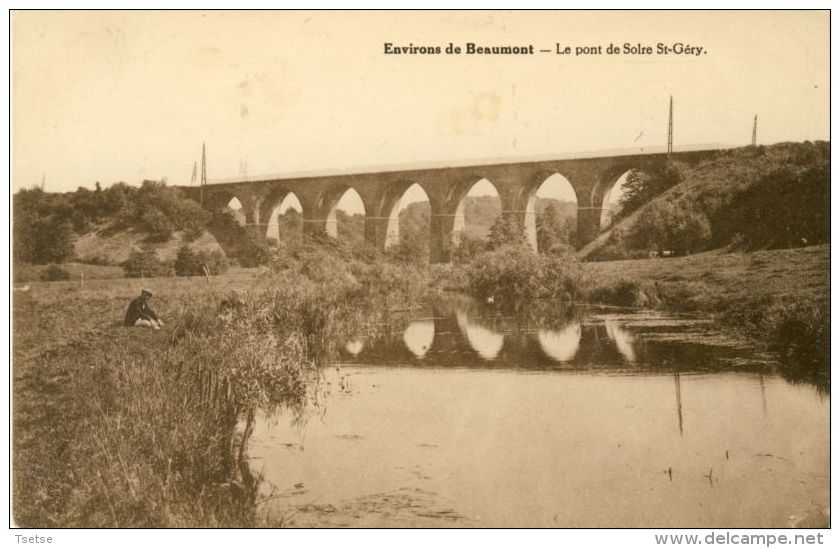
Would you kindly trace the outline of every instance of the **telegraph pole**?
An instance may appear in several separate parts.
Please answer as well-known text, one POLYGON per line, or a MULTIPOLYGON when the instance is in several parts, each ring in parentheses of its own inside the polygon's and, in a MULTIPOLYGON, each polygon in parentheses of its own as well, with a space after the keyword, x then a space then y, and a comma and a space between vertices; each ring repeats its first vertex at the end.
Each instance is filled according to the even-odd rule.
POLYGON ((206 173, 206 151, 205 144, 203 141, 202 148, 202 167, 201 171, 200 192, 200 203, 203 207, 204 192, 204 188, 207 182, 206 173))
POLYGON ((752 139, 751 144, 752 146, 756 146, 757 139, 757 113, 754 117, 754 122, 752 132, 752 139))
POLYGON ((673 96, 670 96, 669 107, 668 137, 667 148, 667 155, 669 162, 673 151, 673 96))

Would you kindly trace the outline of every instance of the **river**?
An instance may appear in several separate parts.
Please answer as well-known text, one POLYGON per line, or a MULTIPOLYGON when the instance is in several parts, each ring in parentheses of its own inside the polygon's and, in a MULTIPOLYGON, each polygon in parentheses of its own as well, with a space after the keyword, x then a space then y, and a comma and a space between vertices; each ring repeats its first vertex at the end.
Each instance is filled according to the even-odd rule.
POLYGON ((391 322, 373 340, 351 336, 342 343, 341 359, 325 370, 318 395, 303 413, 259 417, 250 446, 251 466, 264 477, 262 510, 291 527, 771 527, 826 525, 829 493, 829 391, 779 375, 773 358, 753 346, 724 337, 707 321, 646 312, 597 309, 574 310, 548 320, 537 313, 511 316, 458 299, 391 322))

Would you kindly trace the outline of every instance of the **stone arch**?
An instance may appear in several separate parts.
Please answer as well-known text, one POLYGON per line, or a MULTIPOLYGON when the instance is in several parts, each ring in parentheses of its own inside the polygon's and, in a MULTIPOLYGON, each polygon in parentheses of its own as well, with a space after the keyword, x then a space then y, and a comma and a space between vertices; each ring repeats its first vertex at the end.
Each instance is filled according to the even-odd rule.
MULTIPOLYGON (((537 228, 538 213, 537 208, 538 194, 543 193, 562 201, 569 201, 574 203, 574 219, 575 229, 572 234, 576 233, 577 211, 579 206, 578 191, 567 176, 558 170, 543 170, 536 173, 529 179, 529 183, 523 186, 517 201, 520 209, 525 209, 522 213, 522 221, 526 240, 534 251, 544 251, 538 249, 537 228)), ((576 238, 575 234, 568 243, 574 245, 576 238)))
MULTIPOLYGON (((400 231, 399 214, 403 206, 404 199, 409 193, 416 194, 422 193, 431 208, 431 199, 428 191, 421 183, 410 180, 399 180, 387 185, 379 202, 375 217, 378 221, 376 240, 381 250, 385 250, 400 242, 401 235, 400 231)), ((428 225, 425 231, 429 230, 428 225)), ((431 218, 428 223, 431 224, 431 218)))
POLYGON ((643 170, 643 166, 629 163, 623 163, 611 167, 601 173, 597 178, 596 182, 593 186, 590 195, 590 202, 593 207, 600 207, 603 202, 605 196, 625 173, 636 170, 643 170))
MULTIPOLYGON (((316 200, 316 208, 318 212, 318 217, 323 220, 323 228, 329 237, 337 238, 339 234, 338 212, 339 204, 349 193, 361 206, 363 215, 367 221, 368 207, 358 190, 347 184, 336 184, 327 187, 319 194, 316 200)), ((364 227, 362 231, 364 237, 364 227)))
POLYGON ((628 177, 634 172, 639 171, 637 168, 631 168, 617 176, 613 182, 604 188, 603 196, 601 203, 597 204, 601 209, 601 213, 599 223, 599 227, 602 232, 611 226, 613 217, 613 204, 619 200, 628 177))
POLYGON ((254 213, 252 205, 248 199, 247 195, 228 190, 214 192, 205 198, 205 208, 215 212, 224 212, 229 209, 238 209, 230 207, 231 202, 235 201, 239 203, 241 214, 234 213, 234 217, 241 226, 254 224, 254 213))
POLYGON ((261 204, 260 220, 264 228, 264 233, 267 238, 275 238, 279 241, 291 239, 295 240, 302 236, 303 230, 303 224, 304 206, 295 192, 287 191, 282 196, 278 193, 270 202, 261 204), (290 210, 297 212, 293 214, 289 213, 290 210))
MULTIPOLYGON (((467 225, 466 198, 477 190, 477 196, 495 196, 499 209, 498 215, 500 216, 504 210, 500 188, 487 177, 481 176, 477 178, 464 180, 453 186, 448 202, 455 207, 452 213, 452 223, 450 243, 457 246, 464 235, 468 234, 467 225), (492 191, 493 194, 485 194, 492 191)), ((480 227, 482 231, 490 228, 489 227, 480 227)))

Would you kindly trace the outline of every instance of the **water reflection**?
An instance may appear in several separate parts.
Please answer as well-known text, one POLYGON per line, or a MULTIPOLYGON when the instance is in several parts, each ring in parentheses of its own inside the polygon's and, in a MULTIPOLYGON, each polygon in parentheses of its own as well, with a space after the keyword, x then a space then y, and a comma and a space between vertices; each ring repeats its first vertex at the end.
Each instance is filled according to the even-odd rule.
POLYGON ((403 333, 403 340, 407 349, 416 357, 422 359, 426 354, 432 345, 435 335, 435 325, 433 320, 415 320, 410 323, 403 333))
POLYGON ((424 312, 424 317, 388 316, 377 333, 358 331, 338 344, 343 350, 342 363, 325 371, 327 390, 307 423, 258 420, 254 452, 269 488, 292 526, 325 526, 652 527, 775 527, 787 525, 791 516, 828 508, 828 396, 810 386, 793 385, 774 372, 775 364, 754 347, 736 346, 715 333, 707 323, 661 315, 596 310, 541 316, 504 317, 496 309, 470 303, 444 303, 424 312))
POLYGON ((604 319, 604 324, 607 335, 615 344, 617 349, 627 362, 632 363, 636 362, 636 355, 633 348, 633 338, 631 334, 620 326, 616 319, 604 319))
POLYGON ((461 331, 471 348, 476 351, 481 358, 485 360, 492 360, 496 358, 504 345, 504 336, 480 325, 476 323, 471 323, 465 311, 459 311, 456 315, 457 323, 461 331))
POLYGON ((567 362, 573 359, 576 355, 580 346, 581 332, 581 324, 573 324, 559 331, 542 329, 538 330, 538 340, 541 348, 546 355, 559 362, 567 362))
POLYGON ((381 327, 382 333, 364 338, 354 335, 342 342, 342 361, 360 364, 414 364, 426 367, 487 367, 543 370, 548 369, 658 370, 663 373, 734 370, 769 372, 771 356, 763 355, 754 348, 739 347, 711 332, 707 323, 657 314, 623 314, 585 309, 574 314, 562 310, 548 318, 537 315, 510 317, 502 316, 496 309, 471 302, 436 304, 424 313, 425 318, 389 316, 381 327))
POLYGON ((355 357, 363 350, 364 344, 362 340, 358 339, 346 342, 348 343, 345 346, 345 350, 351 355, 355 357))

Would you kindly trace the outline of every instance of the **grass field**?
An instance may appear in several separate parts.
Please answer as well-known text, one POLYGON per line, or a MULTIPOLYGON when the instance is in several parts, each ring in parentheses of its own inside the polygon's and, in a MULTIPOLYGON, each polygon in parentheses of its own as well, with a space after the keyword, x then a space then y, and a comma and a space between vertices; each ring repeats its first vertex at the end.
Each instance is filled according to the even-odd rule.
POLYGON ((585 263, 586 270, 599 280, 607 282, 629 279, 658 284, 662 292, 681 296, 681 301, 675 303, 676 308, 692 310, 711 311, 729 303, 762 298, 799 301, 805 303, 827 303, 829 298, 830 268, 830 246, 823 245, 803 248, 760 251, 749 253, 727 253, 719 250, 682 257, 664 259, 611 261, 585 263))

